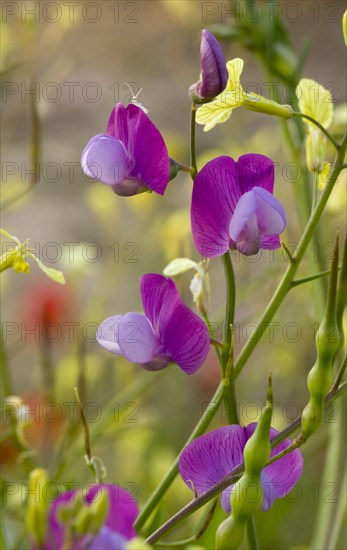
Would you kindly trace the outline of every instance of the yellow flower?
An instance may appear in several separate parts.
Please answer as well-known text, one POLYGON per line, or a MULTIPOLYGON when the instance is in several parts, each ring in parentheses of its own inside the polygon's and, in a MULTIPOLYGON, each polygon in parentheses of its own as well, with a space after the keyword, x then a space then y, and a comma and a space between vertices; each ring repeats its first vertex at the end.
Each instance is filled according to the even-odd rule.
POLYGON ((342 25, 343 29, 343 33, 346 46, 347 46, 347 10, 346 10, 343 16, 342 25))
POLYGON ((12 246, 10 250, 6 250, 0 257, 0 272, 4 271, 12 267, 16 273, 30 273, 30 266, 26 259, 31 257, 37 263, 39 268, 50 278, 54 281, 60 284, 65 284, 65 279, 62 272, 44 265, 38 257, 34 254, 34 250, 27 247, 29 241, 28 239, 22 243, 21 243, 17 237, 11 235, 5 230, 0 228, 0 234, 7 239, 13 241, 17 244, 12 246))
POLYGON ((291 118, 293 111, 289 105, 281 105, 274 101, 269 100, 258 94, 252 93, 247 93, 243 90, 240 79, 244 64, 243 59, 237 58, 227 63, 227 68, 229 75, 228 83, 224 91, 211 102, 203 105, 198 109, 196 117, 197 123, 205 125, 204 131, 210 131, 217 123, 222 123, 228 120, 235 108, 242 106, 250 110, 283 117, 284 118, 291 118))
MULTIPOLYGON (((296 89, 296 94, 299 101, 299 108, 301 112, 313 118, 318 122, 326 129, 330 127, 333 117, 333 106, 331 92, 315 81, 310 79, 301 79, 296 89)), ((326 167, 324 164, 326 149, 326 138, 318 127, 307 119, 303 119, 308 131, 306 146, 307 163, 309 170, 320 173, 324 170, 326 175, 326 167)))

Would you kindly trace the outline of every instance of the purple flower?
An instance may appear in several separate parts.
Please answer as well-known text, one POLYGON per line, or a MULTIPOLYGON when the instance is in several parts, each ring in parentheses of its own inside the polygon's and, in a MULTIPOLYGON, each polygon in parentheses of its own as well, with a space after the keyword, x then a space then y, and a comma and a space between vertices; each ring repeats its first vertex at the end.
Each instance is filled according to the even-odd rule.
MULTIPOLYGON (((108 497, 108 510, 104 523, 96 534, 88 531, 78 535, 73 528, 69 530, 67 526, 72 526, 80 510, 73 512, 75 506, 81 495, 80 491, 68 491, 56 498, 51 505, 48 518, 48 530, 44 550, 63 550, 63 548, 71 548, 77 550, 122 550, 126 548, 127 541, 137 536, 133 525, 138 514, 138 505, 131 495, 117 485, 107 484, 98 484, 89 488, 81 506, 88 508, 93 501, 97 501, 100 496, 100 490, 106 490, 108 497), (60 517, 64 508, 72 513, 65 524, 60 517)), ((88 529, 88 523, 85 528, 88 529)))
POLYGON ((97 332, 97 340, 100 345, 112 353, 124 356, 128 361, 141 364, 146 370, 159 370, 165 368, 169 363, 174 362, 187 374, 191 374, 201 367, 208 353, 210 340, 208 331, 204 322, 184 304, 173 280, 158 274, 148 274, 143 276, 140 281, 140 289, 145 315, 134 313, 113 316, 102 322, 97 332))
POLYGON ((221 93, 226 86, 228 79, 228 71, 227 71, 225 58, 221 47, 217 39, 208 30, 204 29, 202 33, 200 52, 201 72, 201 76, 199 81, 190 87, 190 95, 194 98, 202 100, 208 100, 212 99, 221 93))
MULTIPOLYGON (((252 423, 247 426, 231 425, 217 429, 193 440, 182 452, 179 462, 179 468, 181 476, 190 489, 194 487, 198 495, 202 494, 229 474, 232 470, 243 462, 243 449, 255 430, 257 423, 252 423)), ((265 467, 262 473, 262 483, 264 496, 262 506, 263 511, 269 510, 276 498, 282 498, 288 494, 295 485, 300 477, 303 465, 303 457, 299 450, 294 451, 270 465, 265 467)), ((230 486, 221 493, 222 508, 227 512, 231 512, 230 495, 233 486, 230 486)), ((271 457, 286 449, 291 443, 291 439, 287 439, 271 450, 271 457)), ((273 439, 278 432, 271 427, 269 439, 273 439)))
POLYGON ((140 107, 131 104, 126 107, 119 102, 112 111, 108 124, 106 134, 99 134, 91 138, 84 150, 81 157, 81 166, 87 176, 98 179, 105 184, 111 186, 115 193, 122 196, 130 196, 146 191, 151 190, 163 195, 169 180, 170 163, 165 143, 159 131, 140 107))
POLYGON ((237 248, 242 254, 249 255, 257 253, 260 248, 267 249, 280 248, 279 234, 284 230, 286 223, 285 213, 281 204, 273 197, 274 175, 274 165, 272 160, 265 156, 254 154, 242 155, 236 163, 231 157, 221 156, 207 163, 197 175, 194 183, 191 210, 191 219, 193 238, 197 249, 202 256, 209 257, 215 257, 223 255, 230 248, 237 248))

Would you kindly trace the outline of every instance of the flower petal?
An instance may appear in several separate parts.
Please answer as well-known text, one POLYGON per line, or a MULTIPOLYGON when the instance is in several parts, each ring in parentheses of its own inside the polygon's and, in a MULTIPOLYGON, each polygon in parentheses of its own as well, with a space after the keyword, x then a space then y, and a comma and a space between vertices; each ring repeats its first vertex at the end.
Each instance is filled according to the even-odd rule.
POLYGON ((150 320, 160 342, 162 353, 169 356, 188 374, 192 374, 201 366, 207 356, 210 340, 207 328, 204 322, 184 304, 175 284, 172 279, 168 279, 158 274, 148 274, 141 277, 140 289, 146 317, 150 320))
POLYGON ((150 321, 143 315, 135 313, 127 313, 126 315, 122 316, 119 322, 119 329, 118 342, 121 353, 125 356, 128 361, 141 364, 148 363, 155 357, 156 353, 160 346, 158 339, 154 332, 150 321))
POLYGON ((107 132, 123 143, 128 154, 133 164, 129 177, 138 181, 159 194, 163 195, 169 181, 170 169, 170 163, 166 145, 162 136, 159 131, 142 109, 135 105, 131 104, 126 107, 121 104, 117 104, 111 114, 107 129, 107 132))
POLYGON ((237 162, 239 173, 239 185, 241 193, 244 193, 251 190, 255 186, 260 187, 266 190, 270 193, 273 193, 274 181, 274 164, 272 160, 264 155, 256 154, 247 154, 240 157, 237 162))
POLYGON ((131 167, 130 162, 123 145, 119 140, 105 134, 96 136, 92 138, 82 152, 81 165, 84 172, 89 176, 97 179, 107 185, 113 186, 119 184, 126 179, 128 173, 131 167))
POLYGON ((205 125, 204 131, 207 132, 214 128, 218 123, 222 123, 229 119, 232 113, 234 107, 230 106, 226 101, 224 96, 225 91, 213 101, 205 104, 200 107, 197 111, 196 117, 196 121, 198 124, 205 125))
POLYGON ((180 303, 181 298, 176 286, 172 279, 168 279, 159 274, 144 274, 140 280, 140 291, 145 314, 151 323, 156 334, 159 334, 160 327, 163 328, 168 318, 172 313, 175 307, 176 303, 180 303))
MULTIPOLYGON (((271 247, 272 241, 262 239, 268 236, 277 235, 283 231, 286 224, 286 220, 284 210, 281 204, 274 198, 272 194, 260 187, 255 187, 251 190, 243 194, 238 202, 231 220, 229 228, 229 234, 236 248, 246 255, 256 254, 264 241, 267 248, 271 247)), ((277 241, 275 244, 277 249, 277 241)))
POLYGON ((286 218, 284 208, 272 194, 260 187, 256 187, 252 189, 256 196, 257 207, 256 212, 261 236, 276 234, 280 234, 285 229, 286 223, 286 218))
MULTIPOLYGON (((194 487, 199 496, 226 476, 237 466, 243 461, 243 451, 247 440, 245 429, 238 425, 230 425, 210 432, 192 441, 183 451, 179 460, 179 470, 182 477, 187 486, 192 489, 194 487)), ((223 508, 226 512, 230 512, 230 499, 231 487, 228 487, 222 494, 221 499, 223 508)))
POLYGON ((127 545, 127 540, 121 535, 112 531, 112 530, 104 526, 93 539, 91 543, 87 546, 87 550, 125 550, 127 545))
POLYGON ((194 182, 191 208, 191 220, 193 237, 196 248, 202 256, 211 257, 222 256, 229 248, 229 224, 236 205, 241 195, 238 183, 238 171, 236 162, 231 157, 221 156, 207 163, 197 175, 194 182))
POLYGON ((85 500, 90 503, 91 502, 98 497, 98 494, 101 489, 107 489, 109 496, 109 507, 108 514, 106 519, 105 526, 117 533, 123 536, 128 540, 136 536, 136 532, 133 526, 139 511, 137 503, 131 494, 122 488, 117 484, 99 484, 91 487, 88 492, 85 500))
POLYGON ((108 318, 103 321, 99 326, 97 330, 96 337, 96 342, 104 348, 112 353, 117 355, 121 355, 122 353, 118 344, 119 330, 119 323, 122 317, 121 315, 117 315, 108 318))
POLYGON ((202 73, 201 80, 198 85, 198 92, 201 98, 211 98, 216 96, 224 90, 228 80, 228 71, 227 73, 225 58, 221 47, 215 36, 206 29, 203 28, 200 52, 200 57, 202 73))
POLYGON ((182 302, 177 305, 165 324, 165 327, 160 327, 159 337, 166 354, 169 355, 186 374, 192 374, 202 366, 208 354, 210 343, 210 337, 205 323, 189 308, 182 302))

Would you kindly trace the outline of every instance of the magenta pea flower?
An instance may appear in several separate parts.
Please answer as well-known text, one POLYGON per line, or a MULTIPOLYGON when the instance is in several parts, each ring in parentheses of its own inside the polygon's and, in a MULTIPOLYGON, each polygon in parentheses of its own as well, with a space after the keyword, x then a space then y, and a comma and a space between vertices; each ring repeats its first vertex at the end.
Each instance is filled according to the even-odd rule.
POLYGON ((87 176, 94 178, 111 187, 116 194, 123 196, 129 196, 151 190, 163 196, 169 180, 170 170, 170 162, 166 146, 163 137, 144 111, 138 106, 131 104, 126 107, 119 102, 112 111, 105 134, 99 134, 92 137, 84 149, 81 158, 81 166, 87 176))
MULTIPOLYGON (((194 489, 198 495, 202 494, 229 474, 235 468, 243 463, 243 451, 247 442, 254 433, 257 423, 252 423, 247 426, 231 425, 217 429, 195 439, 183 450, 179 462, 179 471, 184 481, 190 489, 194 489)), ((264 468, 261 476, 263 491, 262 511, 266 511, 271 507, 275 500, 286 496, 295 485, 300 477, 303 466, 303 458, 300 450, 294 450, 272 464, 264 468)), ((222 506, 225 512, 231 512, 230 496, 233 484, 222 492, 220 497, 222 506)), ((271 457, 281 452, 291 444, 291 439, 286 439, 271 451, 271 457)), ((270 432, 270 439, 273 439, 278 432, 271 427, 270 432)))
POLYGON ((124 356, 128 361, 140 364, 147 370, 159 370, 164 368, 170 363, 175 362, 187 374, 191 374, 201 367, 208 353, 210 341, 208 330, 204 322, 184 304, 173 280, 158 274, 146 274, 141 277, 140 284, 140 290, 145 314, 131 313, 111 317, 102 322, 97 331, 96 339, 99 344, 112 353, 124 356))
POLYGON ((57 497, 50 506, 48 517, 48 530, 43 550, 62 550, 69 548, 76 550, 125 550, 128 541, 136 537, 136 532, 133 526, 139 511, 138 506, 132 495, 117 485, 107 484, 96 484, 89 488, 83 499, 81 491, 68 491, 57 497), (107 501, 106 515, 100 521, 92 513, 88 517, 88 512, 93 504, 100 502, 102 490, 106 493, 107 501))
POLYGON ((274 179, 274 165, 272 160, 266 156, 255 154, 248 154, 240 157, 236 163, 231 157, 223 156, 219 157, 207 163, 197 175, 194 182, 191 209, 191 219, 193 238, 197 249, 202 256, 209 257, 216 257, 225 254, 229 248, 238 250, 245 255, 251 255, 256 253, 261 249, 275 249, 280 247, 279 235, 284 229, 286 225, 286 219, 284 210, 282 206, 273 195, 274 179))
POLYGON ((202 36, 200 50, 201 76, 199 81, 191 86, 189 92, 192 98, 198 100, 209 100, 214 98, 218 95, 225 89, 228 79, 228 73, 225 58, 221 47, 217 39, 206 28, 202 32, 202 36))

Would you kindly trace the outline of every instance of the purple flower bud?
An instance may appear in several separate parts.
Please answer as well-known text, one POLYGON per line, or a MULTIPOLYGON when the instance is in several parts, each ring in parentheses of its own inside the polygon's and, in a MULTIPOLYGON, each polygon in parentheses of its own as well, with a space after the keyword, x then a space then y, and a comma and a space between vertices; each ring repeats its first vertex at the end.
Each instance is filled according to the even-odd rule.
POLYGON ((222 92, 226 86, 228 79, 228 75, 225 58, 221 47, 218 41, 208 30, 204 29, 202 32, 202 37, 200 50, 201 72, 201 77, 199 81, 191 86, 189 92, 192 99, 199 100, 211 100, 222 92))

